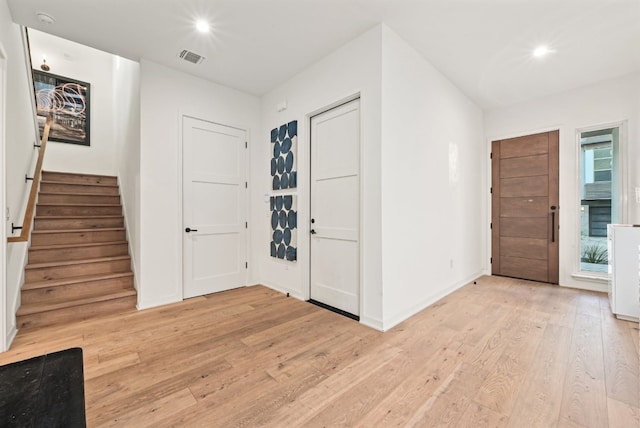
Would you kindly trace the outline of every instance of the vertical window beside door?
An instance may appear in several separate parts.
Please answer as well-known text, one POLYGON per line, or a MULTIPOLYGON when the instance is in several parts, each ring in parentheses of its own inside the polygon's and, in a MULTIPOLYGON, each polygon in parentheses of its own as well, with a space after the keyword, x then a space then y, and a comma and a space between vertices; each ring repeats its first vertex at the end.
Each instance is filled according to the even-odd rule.
POLYGON ((607 247, 607 224, 619 223, 619 180, 620 172, 619 161, 620 127, 605 128, 579 132, 580 158, 580 247, 580 271, 606 273, 608 260, 607 247))

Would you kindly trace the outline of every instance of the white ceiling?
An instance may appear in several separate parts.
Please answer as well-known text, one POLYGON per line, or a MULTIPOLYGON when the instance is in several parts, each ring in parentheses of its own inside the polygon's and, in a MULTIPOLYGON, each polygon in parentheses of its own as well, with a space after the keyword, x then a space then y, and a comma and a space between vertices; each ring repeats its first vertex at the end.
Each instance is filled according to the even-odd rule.
POLYGON ((640 70, 640 0, 102 0, 8 0, 12 16, 17 23, 134 60, 144 58, 212 81, 257 95, 263 94, 376 24, 383 22, 413 46, 481 107, 488 109, 575 88, 640 70), (201 65, 193 65, 178 59, 177 55, 184 48, 207 57, 201 65), (540 61, 531 57, 531 50, 540 43, 548 44, 557 51, 540 61), (211 33, 204 35, 194 31, 195 18, 206 18, 213 27, 211 33), (42 24, 36 17, 36 12, 44 12, 55 18, 55 24, 42 24))

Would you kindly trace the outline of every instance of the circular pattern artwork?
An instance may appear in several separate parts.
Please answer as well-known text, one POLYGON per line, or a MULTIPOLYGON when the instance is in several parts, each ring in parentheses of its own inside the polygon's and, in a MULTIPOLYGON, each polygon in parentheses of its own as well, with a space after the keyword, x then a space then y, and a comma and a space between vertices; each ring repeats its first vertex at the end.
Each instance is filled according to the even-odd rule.
POLYGON ((272 186, 274 190, 292 189, 297 187, 297 168, 296 164, 297 152, 297 121, 293 121, 271 130, 271 144, 273 145, 271 165, 272 186))
POLYGON ((271 231, 270 254, 272 257, 290 261, 297 261, 297 213, 296 211, 297 203, 295 195, 279 195, 270 197, 271 223, 271 231))

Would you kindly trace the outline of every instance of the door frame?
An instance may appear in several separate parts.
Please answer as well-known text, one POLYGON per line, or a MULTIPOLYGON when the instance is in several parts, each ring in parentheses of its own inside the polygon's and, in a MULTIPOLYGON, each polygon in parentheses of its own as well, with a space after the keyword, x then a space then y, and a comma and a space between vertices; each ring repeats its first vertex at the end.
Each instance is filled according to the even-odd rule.
POLYGON ((6 114, 6 73, 7 59, 6 52, 0 43, 0 170, 4 172, 0 176, 0 211, 3 218, 3 226, 0 231, 0 241, 2 244, 0 247, 0 306, 2 309, 0 316, 0 352, 6 351, 8 346, 7 316, 9 309, 7 302, 6 273, 7 236, 6 201, 5 163, 6 143, 6 122, 5 118, 6 114))
MULTIPOLYGON (((493 141, 502 140, 555 131, 558 131, 559 149, 558 157, 560 166, 562 163, 562 155, 561 144, 564 131, 561 126, 552 126, 524 131, 498 135, 488 137, 486 141, 485 155, 485 161, 486 171, 484 175, 484 184, 487 206, 485 213, 486 217, 485 222, 486 225, 484 237, 485 241, 486 256, 485 260, 486 264, 484 269, 486 275, 492 275, 492 265, 491 261, 492 255, 492 231, 491 227, 492 217, 492 195, 491 191, 492 183, 492 163, 491 154, 493 141)), ((560 278, 562 254, 562 248, 558 244, 558 260, 559 282, 560 278)), ((559 173, 558 179, 559 193, 559 206, 563 206, 563 199, 560 191, 561 187, 561 178, 559 173)), ((565 238, 561 236, 566 230, 558 228, 559 243, 563 242, 565 238)))
POLYGON ((251 175, 249 149, 251 146, 251 135, 249 129, 240 125, 226 124, 212 119, 204 118, 200 115, 188 113, 178 110, 178 140, 176 158, 177 162, 178 180, 178 193, 177 206, 179 207, 176 228, 176 238, 180 244, 178 246, 178 255, 180 262, 176 280, 179 285, 179 296, 180 300, 184 300, 184 246, 185 245, 183 228, 184 222, 183 189, 184 180, 183 173, 183 154, 184 142, 183 123, 185 118, 189 118, 204 121, 217 125, 237 129, 245 132, 248 147, 245 151, 245 180, 248 184, 245 193, 245 214, 248 224, 245 236, 245 256, 249 267, 245 270, 245 277, 244 286, 248 285, 252 266, 250 246, 251 224, 250 220, 251 206, 250 202, 251 186, 251 175))
POLYGON ((358 243, 358 279, 360 320, 367 317, 363 315, 365 290, 363 286, 363 244, 365 240, 363 234, 364 215, 362 207, 364 206, 364 180, 365 170, 363 161, 364 157, 364 115, 362 111, 365 104, 364 97, 359 90, 333 102, 311 111, 305 115, 305 122, 307 130, 304 141, 306 154, 304 161, 307 177, 305 178, 300 177, 299 182, 306 183, 306 201, 299 205, 305 207, 308 214, 304 216, 302 223, 299 216, 298 227, 304 226, 301 230, 307 251, 307 257, 298 258, 307 266, 301 266, 304 280, 303 286, 304 294, 303 299, 306 301, 310 299, 311 291, 311 257, 310 220, 312 195, 311 190, 311 158, 312 154, 311 145, 311 122, 312 118, 345 104, 358 99, 360 100, 360 110, 359 124, 360 128, 359 151, 359 219, 358 232, 359 236, 358 243))

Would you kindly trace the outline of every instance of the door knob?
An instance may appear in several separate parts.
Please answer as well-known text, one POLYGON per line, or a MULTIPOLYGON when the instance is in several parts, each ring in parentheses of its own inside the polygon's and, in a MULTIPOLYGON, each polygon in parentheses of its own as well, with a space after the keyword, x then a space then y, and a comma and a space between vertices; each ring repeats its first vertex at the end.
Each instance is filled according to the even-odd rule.
POLYGON ((312 234, 316 234, 316 231, 313 229, 311 229, 310 232, 312 234))
POLYGON ((191 229, 190 227, 187 227, 185 230, 185 232, 189 233, 190 232, 196 232, 199 230, 195 229, 191 229))

